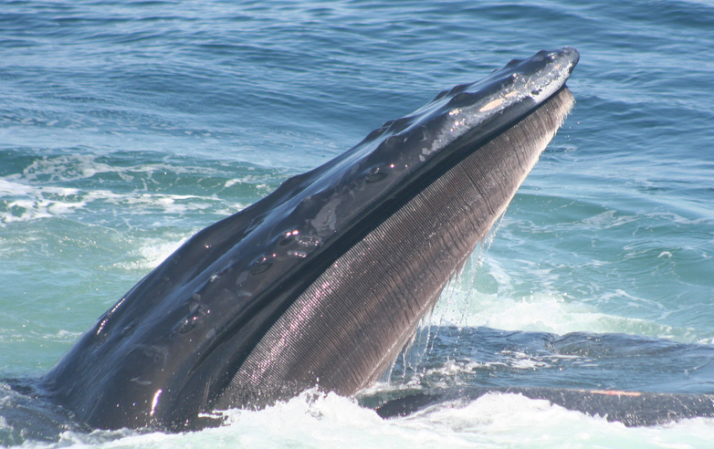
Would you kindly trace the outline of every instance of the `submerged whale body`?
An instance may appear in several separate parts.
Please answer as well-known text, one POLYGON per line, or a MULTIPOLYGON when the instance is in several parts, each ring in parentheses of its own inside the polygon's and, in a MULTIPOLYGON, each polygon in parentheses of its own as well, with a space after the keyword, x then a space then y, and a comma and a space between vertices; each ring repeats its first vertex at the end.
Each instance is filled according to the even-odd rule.
POLYGON ((318 168, 285 181, 276 191, 244 210, 199 232, 128 292, 88 331, 40 381, 50 397, 93 428, 149 427, 179 430, 196 426, 201 413, 233 407, 261 407, 315 386, 349 396, 376 381, 414 334, 418 322, 432 309, 442 290, 500 216, 573 105, 573 98, 564 84, 580 58, 576 50, 565 48, 555 51, 543 51, 527 59, 513 61, 481 81, 452 88, 412 114, 384 124, 355 147, 318 168))
POLYGON ((474 400, 488 394, 513 394, 520 395, 533 399, 542 399, 570 410, 576 410, 592 416, 602 417, 611 422, 619 422, 629 427, 658 425, 693 417, 714 417, 714 395, 704 394, 678 394, 609 390, 590 390, 570 388, 528 387, 466 387, 438 390, 413 394, 387 402, 377 408, 377 412, 383 419, 409 415, 424 410, 433 405, 448 403, 452 405, 474 400))

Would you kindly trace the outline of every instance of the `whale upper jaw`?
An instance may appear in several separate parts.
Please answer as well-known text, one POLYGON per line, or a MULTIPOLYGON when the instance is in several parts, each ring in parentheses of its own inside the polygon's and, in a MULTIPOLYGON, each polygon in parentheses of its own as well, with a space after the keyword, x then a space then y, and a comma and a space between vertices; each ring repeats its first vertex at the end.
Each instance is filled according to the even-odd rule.
POLYGON ((574 103, 565 83, 580 56, 574 49, 566 48, 511 62, 479 82, 453 87, 410 115, 384 124, 352 149, 310 172, 286 180, 276 191, 242 211, 200 231, 120 299, 44 377, 42 383, 48 394, 94 428, 153 427, 180 429, 195 425, 199 413, 219 407, 262 406, 314 385, 348 395, 373 382, 380 373, 396 357, 422 317, 432 308, 442 289, 503 211, 574 103))

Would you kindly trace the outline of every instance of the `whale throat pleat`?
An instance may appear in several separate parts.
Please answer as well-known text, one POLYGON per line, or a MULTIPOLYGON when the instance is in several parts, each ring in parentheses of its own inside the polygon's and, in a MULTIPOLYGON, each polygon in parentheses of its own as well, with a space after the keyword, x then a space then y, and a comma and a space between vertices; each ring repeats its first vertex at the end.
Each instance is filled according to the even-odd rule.
POLYGON ((238 406, 262 406, 315 386, 344 395, 349 395, 375 382, 384 370, 390 365, 413 335, 419 322, 432 308, 448 282, 503 213, 519 187, 563 122, 575 101, 567 88, 563 88, 539 108, 493 139, 478 148, 432 182, 343 254, 302 293, 266 333, 242 364, 218 403, 219 408, 238 406))

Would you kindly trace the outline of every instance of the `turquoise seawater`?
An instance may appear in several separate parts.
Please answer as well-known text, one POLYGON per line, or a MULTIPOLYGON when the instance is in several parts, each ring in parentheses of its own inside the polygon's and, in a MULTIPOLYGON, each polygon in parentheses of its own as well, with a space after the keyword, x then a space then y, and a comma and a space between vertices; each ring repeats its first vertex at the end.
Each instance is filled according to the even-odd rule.
MULTIPOLYGON (((0 378, 39 378, 102 313, 192 234, 264 197, 287 178, 312 168, 347 150, 382 123, 411 113, 446 88, 479 79, 513 59, 568 45, 579 49, 582 58, 568 84, 578 103, 514 199, 500 225, 445 294, 426 325, 477 328, 438 345, 415 342, 414 352, 432 351, 431 357, 416 357, 405 370, 400 363, 376 390, 474 384, 602 387, 674 392, 714 393, 714 32, 714 4, 706 1, 535 1, 513 2, 431 1, 232 2, 228 1, 0 1, 0 378), (567 356, 535 346, 571 332, 580 349, 567 356), (602 346, 586 347, 593 332, 602 346)), ((712 447, 714 420, 699 418, 652 428, 631 428, 517 396, 487 396, 463 407, 443 407, 409 418, 384 421, 346 397, 307 395, 262 411, 234 411, 225 427, 184 434, 128 431, 84 433, 70 430, 47 442, 34 430, 0 416, 0 444, 39 447, 545 447, 712 447)), ((0 407, 22 403, 22 399, 0 383, 0 407)))

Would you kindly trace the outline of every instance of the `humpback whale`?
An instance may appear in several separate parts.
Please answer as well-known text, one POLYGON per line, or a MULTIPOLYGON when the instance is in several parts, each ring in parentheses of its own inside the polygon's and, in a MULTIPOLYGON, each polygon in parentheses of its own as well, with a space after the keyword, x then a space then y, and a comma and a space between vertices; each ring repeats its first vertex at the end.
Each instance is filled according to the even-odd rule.
POLYGON ((570 410, 576 410, 590 415, 603 417, 609 421, 619 422, 628 427, 656 425, 693 417, 714 417, 714 395, 704 394, 679 394, 608 390, 590 390, 570 388, 524 387, 465 387, 418 393, 389 401, 377 408, 377 412, 383 419, 409 415, 418 412, 436 404, 470 401, 487 394, 517 394, 533 399, 543 399, 570 410))
POLYGON ((374 383, 411 339, 420 320, 432 309, 439 295, 498 219, 572 107, 573 98, 565 83, 580 58, 576 49, 563 48, 512 61, 480 81, 453 87, 410 115, 383 124, 353 148, 314 170, 288 179, 271 194, 242 211, 200 231, 123 296, 76 343, 41 380, 43 390, 54 401, 94 428, 151 427, 172 430, 190 429, 203 424, 201 413, 234 407, 262 407, 314 387, 348 396, 374 383))

